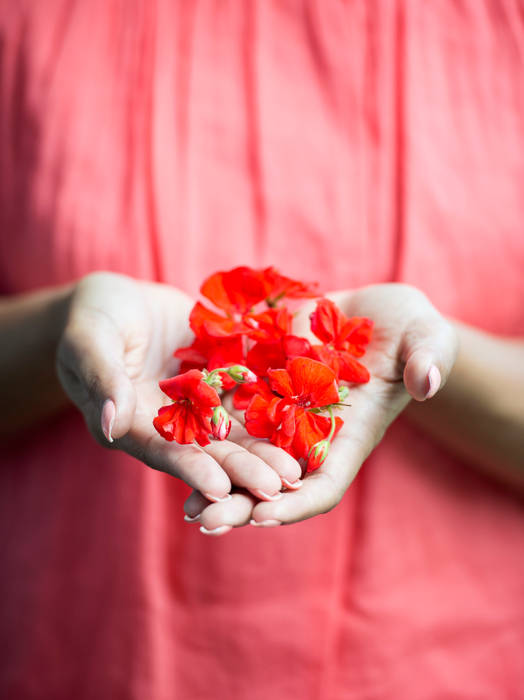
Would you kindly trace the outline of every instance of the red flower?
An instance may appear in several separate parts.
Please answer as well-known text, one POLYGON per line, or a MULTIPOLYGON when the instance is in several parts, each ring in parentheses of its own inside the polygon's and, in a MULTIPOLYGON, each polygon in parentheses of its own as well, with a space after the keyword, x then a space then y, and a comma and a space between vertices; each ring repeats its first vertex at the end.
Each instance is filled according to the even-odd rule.
POLYGON ((305 408, 323 407, 332 404, 338 403, 339 398, 335 374, 330 368, 319 362, 308 358, 298 357, 288 362, 287 369, 268 370, 271 389, 276 393, 286 398, 292 403, 305 408))
POLYGON ((210 443, 209 436, 212 431, 210 420, 213 413, 213 409, 220 404, 220 399, 215 389, 211 387, 204 381, 202 372, 195 370, 191 370, 183 374, 159 382, 160 389, 175 401, 172 405, 160 408, 157 417, 152 421, 155 427, 162 437, 169 441, 175 441, 180 444, 189 444, 195 440, 201 447, 210 443))
POLYGON ((370 319, 357 317, 347 318, 330 299, 320 299, 315 310, 311 315, 311 330, 325 345, 312 345, 312 355, 318 360, 328 365, 340 379, 350 382, 361 383, 366 383, 370 377, 368 370, 353 357, 360 357, 365 353, 365 349, 371 338, 373 327, 373 323, 370 319))
MULTIPOLYGON (((307 457, 312 445, 327 437, 331 428, 331 420, 308 409, 323 407, 339 401, 335 374, 328 367, 311 359, 299 357, 288 362, 287 369, 268 370, 271 389, 282 397, 271 398, 259 394, 253 398, 245 414, 247 431, 253 436, 269 438, 272 443, 286 450, 297 459, 307 457)), ((340 418, 336 418, 335 435, 343 424, 340 418)))
POLYGON ((371 339, 373 323, 370 319, 357 317, 349 318, 343 314, 332 300, 324 298, 317 302, 317 307, 311 315, 311 330, 324 344, 328 344, 339 350, 347 351, 358 358, 365 353, 365 347, 371 339))
MULTIPOLYGON (((331 430, 331 420, 327 417, 293 404, 289 400, 258 394, 252 398, 245 415, 245 426, 248 433, 256 437, 269 439, 272 443, 285 450, 296 459, 307 458, 313 445, 327 438, 331 430)), ((344 422, 340 418, 336 417, 334 435, 338 433, 344 422)))

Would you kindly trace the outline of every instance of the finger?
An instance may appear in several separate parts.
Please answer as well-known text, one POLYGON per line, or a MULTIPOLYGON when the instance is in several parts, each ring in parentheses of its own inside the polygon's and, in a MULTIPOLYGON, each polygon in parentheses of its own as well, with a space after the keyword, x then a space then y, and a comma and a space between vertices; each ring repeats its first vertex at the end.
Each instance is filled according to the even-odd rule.
POLYGON ((357 473, 369 450, 360 442, 345 436, 337 436, 331 446, 329 455, 322 467, 304 478, 302 487, 299 491, 285 493, 279 501, 271 503, 258 503, 253 510, 251 525, 269 527, 298 522, 329 511, 337 505, 357 473))
POLYGON ((421 401, 431 398, 445 383, 454 364, 457 352, 457 338, 453 326, 436 314, 430 318, 413 322, 408 328, 404 336, 401 351, 401 355, 405 365, 403 376, 405 386, 410 395, 416 400, 421 401))
POLYGON ((183 508, 185 514, 184 519, 188 522, 194 522, 199 519, 201 513, 211 502, 202 495, 199 491, 193 490, 189 497, 185 501, 183 508))
POLYGON ((69 322, 59 347, 57 357, 57 370, 66 392, 83 412, 93 433, 102 440, 102 434, 109 442, 126 434, 131 426, 136 407, 136 393, 124 366, 124 343, 116 327, 101 314, 78 314, 69 322))
POLYGON ((154 469, 165 472, 182 480, 194 489, 200 492, 211 501, 218 501, 224 499, 228 499, 231 488, 231 481, 226 473, 213 457, 195 444, 181 445, 165 440, 153 430, 149 413, 136 413, 132 429, 122 438, 115 441, 115 447, 122 449, 132 456, 154 469))
POLYGON ((224 534, 233 528, 240 527, 248 524, 256 501, 255 497, 246 492, 241 493, 233 493, 231 499, 226 502, 208 504, 201 512, 198 521, 200 525, 200 531, 206 535, 219 535, 224 534))
MULTIPOLYGON (((204 447, 205 452, 216 460, 235 486, 244 487, 261 499, 273 500, 281 497, 282 482, 278 473, 261 458, 238 443, 228 439, 221 441, 213 440, 210 445, 204 447)), ((243 430, 236 422, 231 430, 236 439, 242 439, 237 432, 243 430)))
POLYGON ((201 512, 212 502, 203 496, 200 492, 193 490, 189 497, 186 500, 183 507, 184 513, 184 521, 191 523, 199 521, 201 512))

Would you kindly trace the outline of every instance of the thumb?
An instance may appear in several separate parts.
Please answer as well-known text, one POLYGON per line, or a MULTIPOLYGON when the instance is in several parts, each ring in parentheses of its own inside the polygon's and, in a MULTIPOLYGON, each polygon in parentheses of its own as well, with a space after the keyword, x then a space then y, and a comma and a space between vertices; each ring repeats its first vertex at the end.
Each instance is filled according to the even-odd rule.
POLYGON ((404 385, 411 396, 418 401, 423 401, 433 397, 446 382, 456 359, 458 342, 456 333, 452 325, 436 313, 430 320, 420 319, 415 321, 409 326, 404 334, 401 349, 401 357, 405 365, 403 375, 404 385))
POLYGON ((57 356, 57 371, 65 391, 82 412, 93 435, 102 443, 124 436, 130 429, 136 409, 136 392, 126 370, 124 362, 124 342, 116 326, 107 318, 86 314, 79 314, 68 323, 59 345, 57 356))

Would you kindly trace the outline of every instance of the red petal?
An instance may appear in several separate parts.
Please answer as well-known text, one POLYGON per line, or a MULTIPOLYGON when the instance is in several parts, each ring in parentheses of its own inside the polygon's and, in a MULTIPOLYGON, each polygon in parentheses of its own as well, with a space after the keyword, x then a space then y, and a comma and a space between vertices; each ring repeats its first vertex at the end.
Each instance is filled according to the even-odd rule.
POLYGON ((339 352, 340 368, 340 379, 348 382, 361 383, 367 383, 370 378, 369 370, 346 352, 339 352))
POLYGON ((297 393, 294 389, 290 374, 284 369, 274 369, 276 370, 269 369, 268 374, 270 386, 273 391, 278 394, 285 397, 292 397, 297 393))
POLYGON ((232 305, 228 295, 224 287, 223 280, 224 272, 217 272, 206 279, 201 286, 200 290, 201 294, 209 299, 213 304, 229 313, 233 311, 232 305))
POLYGON ((153 424, 155 428, 163 438, 169 441, 174 441, 174 426, 180 407, 175 404, 162 407, 158 410, 158 415, 153 420, 153 424))
POLYGON ((297 414, 303 413, 303 409, 289 403, 283 398, 276 406, 277 409, 276 414, 278 418, 278 427, 271 439, 272 443, 281 448, 286 450, 295 456, 291 449, 296 430, 297 418, 297 414))
POLYGON ((324 298, 319 301, 315 310, 311 315, 310 319, 311 323, 311 330, 323 343, 330 343, 338 336, 347 318, 330 299, 324 298))
POLYGON ((298 357, 288 362, 287 369, 291 378, 292 383, 294 390, 293 394, 304 397, 309 397, 312 407, 324 406, 330 404, 337 403, 339 399, 335 373, 327 366, 320 362, 308 358, 298 357))
MULTIPOLYGON (((306 411, 298 418, 293 445, 293 450, 298 457, 307 458, 311 447, 317 442, 324 439, 328 436, 331 429, 331 418, 306 411)), ((343 424, 342 418, 335 417, 335 435, 339 431, 343 424)))
POLYGON ((264 396, 260 395, 255 395, 252 399, 245 414, 245 426, 248 433, 256 437, 265 438, 270 438, 273 434, 277 426, 276 421, 271 419, 275 412, 272 410, 272 405, 280 400, 276 397, 270 401, 264 396))

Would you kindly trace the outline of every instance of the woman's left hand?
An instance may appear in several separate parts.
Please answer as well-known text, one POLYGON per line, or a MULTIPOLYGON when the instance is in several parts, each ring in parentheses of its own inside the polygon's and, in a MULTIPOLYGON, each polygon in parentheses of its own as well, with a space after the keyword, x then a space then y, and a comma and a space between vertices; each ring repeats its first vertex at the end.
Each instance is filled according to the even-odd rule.
MULTIPOLYGON (((330 295, 347 316, 370 317, 375 323, 374 335, 363 361, 371 373, 370 383, 352 386, 347 400, 351 407, 343 408, 344 425, 333 442, 328 457, 320 468, 305 477, 300 488, 284 492, 278 500, 261 502, 246 492, 237 491, 228 502, 210 503, 197 491, 188 498, 184 507, 187 519, 198 521, 206 534, 224 534, 232 528, 248 524, 264 527, 295 523, 329 511, 338 504, 365 460, 381 440, 388 427, 412 399, 423 401, 432 397, 445 383, 453 366, 457 352, 457 337, 454 329, 438 312, 423 293, 412 287, 400 284, 383 284, 330 295)), ((308 304, 301 311, 297 322, 302 324, 305 336, 312 305, 308 304)))

